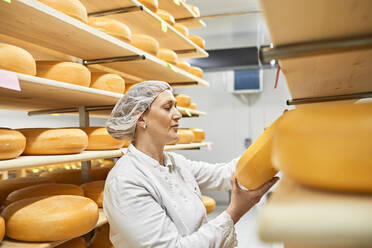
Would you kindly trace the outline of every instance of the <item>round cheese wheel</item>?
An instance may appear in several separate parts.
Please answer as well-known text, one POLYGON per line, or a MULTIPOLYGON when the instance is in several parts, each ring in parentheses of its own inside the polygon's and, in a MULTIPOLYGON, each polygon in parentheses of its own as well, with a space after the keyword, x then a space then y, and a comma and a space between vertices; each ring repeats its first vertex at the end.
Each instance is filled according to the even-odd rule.
POLYGON ((97 228, 96 227, 95 233, 91 241, 90 248, 114 248, 109 238, 109 224, 106 224, 102 226, 97 228))
POLYGON ((181 59, 178 59, 177 62, 177 67, 178 67, 185 71, 189 71, 191 66, 189 63, 181 59))
POLYGON ((87 150, 107 150, 118 149, 122 147, 125 142, 124 140, 118 140, 112 137, 107 131, 106 127, 82 127, 81 129, 87 134, 88 138, 88 145, 86 149, 87 150))
POLYGON ((206 196, 202 196, 203 203, 206 209, 207 214, 208 214, 214 211, 215 209, 216 203, 214 199, 210 197, 206 196))
POLYGON ((195 138, 195 137, 194 133, 190 130, 184 129, 180 129, 177 131, 178 139, 177 144, 187 144, 192 143, 195 138))
POLYGON ((174 51, 169 49, 161 48, 158 52, 157 57, 169 63, 176 65, 177 63, 178 56, 174 51))
POLYGON ((42 184, 29 186, 21 189, 16 190, 10 193, 7 197, 5 201, 5 205, 8 205, 14 202, 24 199, 28 198, 45 196, 60 195, 75 195, 84 196, 83 190, 77 186, 72 184, 65 184, 49 183, 47 184, 42 184))
POLYGON ((3 210, 2 215, 6 221, 6 235, 11 238, 22 241, 41 242, 55 241, 65 239, 69 239, 83 235, 87 233, 93 229, 97 223, 99 214, 97 204, 90 199, 85 197, 72 195, 56 195, 58 196, 28 198, 12 203, 3 210))
POLYGON ((190 73, 200 78, 204 77, 203 76, 203 70, 201 68, 193 66, 192 65, 188 71, 190 73))
POLYGON ((193 42, 200 47, 200 48, 205 49, 205 41, 202 37, 195 35, 188 35, 187 38, 188 38, 193 42))
POLYGON ((85 132, 79 129, 75 128, 47 129, 49 128, 30 128, 26 129, 18 129, 26 138, 26 147, 23 153, 25 155, 41 155, 64 154, 68 154, 79 153, 85 150, 88 145, 88 138, 85 132))
POLYGON ((344 102, 331 102, 319 104, 309 104, 289 112, 283 116, 275 130, 273 145, 273 153, 272 160, 275 166, 281 170, 286 175, 299 183, 318 188, 345 192, 372 193, 372 102, 360 103, 354 103, 350 101, 344 102))
POLYGON ((88 24, 93 27, 94 27, 99 30, 115 37, 126 42, 131 42, 132 40, 132 34, 130 28, 125 24, 117 20, 105 17, 89 17, 88 20, 88 24))
POLYGON ((85 23, 87 23, 87 11, 84 5, 78 0, 39 0, 39 2, 41 2, 46 5, 64 13, 85 23))
POLYGON ((179 94, 175 95, 175 98, 177 102, 177 106, 182 107, 188 108, 190 106, 191 102, 191 97, 187 95, 183 94, 179 94))
POLYGON ((60 245, 56 246, 56 248, 86 248, 88 247, 86 243, 84 238, 83 237, 79 237, 68 241, 60 245))
POLYGON ((0 242, 4 239, 5 233, 5 221, 3 217, 1 215, 0 218, 0 242))
POLYGON ((0 160, 5 159, 10 159, 15 158, 22 154, 25 148, 26 144, 26 139, 24 135, 18 131, 6 129, 0 129, 0 160))
POLYGON ((36 74, 36 65, 35 61, 33 57, 30 53, 23 49, 19 47, 7 44, 0 43, 0 69, 3 69, 11 71, 30 75, 35 76, 36 74))
POLYGON ((93 88, 104 90, 117 93, 123 94, 125 90, 125 82, 123 78, 116 74, 107 73, 101 72, 92 72, 91 75, 91 82, 90 87, 93 88))
POLYGON ((37 61, 37 76, 58 81, 89 87, 91 80, 91 74, 89 70, 84 66, 80 64, 72 62, 68 62, 46 61, 37 61))
POLYGON ((152 12, 156 13, 156 12, 158 9, 159 3, 158 5, 158 0, 139 0, 139 2, 143 4, 146 8, 150 9, 152 12))
POLYGON ((198 143, 202 142, 205 138, 205 133, 202 129, 194 128, 189 129, 194 133, 195 137, 193 141, 193 143, 198 143))
POLYGON ((99 206, 97 207, 102 207, 103 198, 104 192, 105 181, 104 180, 100 180, 98 181, 94 181, 83 184, 80 186, 81 188, 84 192, 85 197, 87 197, 93 200, 99 206))
POLYGON ((125 142, 123 146, 123 148, 125 148, 130 147, 128 146, 132 143, 131 142, 130 140, 125 140, 125 142))
POLYGON ((104 160, 102 164, 101 165, 102 168, 107 168, 112 169, 114 167, 115 163, 114 161, 110 160, 104 160))
POLYGON ((194 5, 188 4, 187 5, 196 16, 196 17, 200 17, 200 11, 198 7, 194 5))
POLYGON ((163 20, 169 24, 173 26, 174 24, 175 26, 175 20, 173 16, 168 12, 164 10, 160 9, 159 8, 156 12, 157 15, 163 20))
POLYGON ((132 45, 144 51, 156 56, 157 52, 158 54, 159 46, 159 42, 155 39, 150 36, 142 34, 133 34, 132 37, 132 45))
POLYGON ((196 103, 192 102, 188 108, 195 110, 197 109, 197 107, 196 103))
POLYGON ((189 34, 189 29, 184 25, 177 23, 175 23, 174 26, 175 29, 183 35, 187 37, 189 34))
MULTIPOLYGON (((41 173, 39 177, 44 177, 54 181, 57 183, 65 183, 79 185, 83 184, 82 179, 81 169, 77 169, 79 170, 55 170, 41 173)), ((105 180, 110 170, 110 168, 103 168, 100 167, 96 168, 92 168, 91 171, 91 180, 94 181, 101 180, 105 180)))

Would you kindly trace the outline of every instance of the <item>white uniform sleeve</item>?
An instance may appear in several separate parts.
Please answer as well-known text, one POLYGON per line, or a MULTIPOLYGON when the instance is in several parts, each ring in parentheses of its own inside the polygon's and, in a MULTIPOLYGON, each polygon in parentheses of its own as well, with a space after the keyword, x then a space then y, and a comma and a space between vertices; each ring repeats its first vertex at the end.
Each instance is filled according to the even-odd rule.
POLYGON ((114 232, 121 237, 126 237, 126 245, 115 243, 115 239, 111 240, 116 248, 126 247, 141 248, 231 248, 236 246, 236 236, 233 222, 229 214, 224 212, 213 220, 203 225, 195 232, 186 236, 181 236, 172 220, 167 215, 166 210, 161 207, 148 190, 137 182, 131 181, 127 179, 112 178, 109 184, 105 186, 105 191, 104 210, 108 213, 110 225, 115 228, 114 232), (134 239, 128 237, 136 237, 134 239))

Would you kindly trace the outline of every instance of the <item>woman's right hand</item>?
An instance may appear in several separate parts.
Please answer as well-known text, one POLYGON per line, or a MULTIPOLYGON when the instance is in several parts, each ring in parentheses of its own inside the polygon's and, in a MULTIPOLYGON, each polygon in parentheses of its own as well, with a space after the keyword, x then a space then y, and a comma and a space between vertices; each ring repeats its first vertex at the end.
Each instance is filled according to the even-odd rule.
POLYGON ((230 204, 226 210, 233 220, 234 224, 238 222, 241 217, 252 208, 255 204, 259 202, 261 198, 279 179, 278 177, 275 177, 270 180, 257 189, 253 190, 244 190, 239 187, 236 177, 233 175, 230 179, 232 186, 232 192, 230 204))

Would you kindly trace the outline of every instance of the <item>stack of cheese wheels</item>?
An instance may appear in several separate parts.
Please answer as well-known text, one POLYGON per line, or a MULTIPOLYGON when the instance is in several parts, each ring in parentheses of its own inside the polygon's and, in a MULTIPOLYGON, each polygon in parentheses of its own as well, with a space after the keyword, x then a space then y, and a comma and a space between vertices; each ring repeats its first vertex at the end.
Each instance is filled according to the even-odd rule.
POLYGON ((94 181, 83 184, 80 186, 81 188, 84 192, 85 197, 87 197, 91 199, 100 207, 102 207, 103 198, 104 192, 105 181, 104 180, 100 180, 98 181, 94 181))
POLYGON ((3 210, 2 215, 5 219, 6 223, 6 235, 11 238, 22 241, 43 242, 54 241, 74 238, 86 234, 94 228, 98 220, 99 213, 97 204, 89 198, 73 195, 59 195, 55 196, 28 198, 12 203, 3 210))
POLYGON ((206 209, 207 214, 208 214, 214 211, 215 209, 216 203, 214 199, 210 197, 206 196, 202 196, 202 198, 204 205, 206 209))
POLYGON ((0 205, 4 205, 3 204, 9 194, 14 191, 20 189, 33 185, 44 184, 53 182, 53 180, 49 178, 28 177, 21 177, 17 178, 14 178, 6 180, 0 180, 0 205))
POLYGON ((22 154, 25 148, 26 144, 26 139, 24 135, 18 131, 0 128, 0 160, 7 159, 11 159, 17 157, 22 154))
POLYGON ((200 12, 199 8, 193 5, 189 4, 187 4, 187 5, 195 15, 195 17, 200 17, 200 12))
POLYGON ((56 246, 56 248, 86 248, 88 247, 86 243, 84 238, 83 237, 79 237, 68 241, 60 245, 56 246))
POLYGON ((90 248, 114 248, 114 247, 110 241, 109 236, 109 224, 106 224, 102 226, 97 228, 96 227, 95 233, 91 241, 90 248))
POLYGON ((124 140, 118 140, 112 137, 107 131, 106 127, 82 127, 81 129, 87 134, 88 138, 88 145, 86 149, 87 150, 107 150, 118 149, 122 147, 125 142, 124 140))
POLYGON ((142 34, 133 34, 132 37, 132 45, 144 51, 156 56, 158 52, 159 48, 159 43, 157 40, 150 36, 142 34))
POLYGON ((84 66, 78 63, 70 62, 46 61, 37 61, 37 76, 58 81, 79 85, 89 87, 91 80, 91 74, 89 70, 84 66))
POLYGON ((30 128, 26 129, 18 129, 26 138, 26 147, 23 153, 25 155, 41 155, 64 154, 68 154, 79 153, 85 150, 88 145, 88 137, 85 132, 79 129, 71 128, 52 129, 44 128, 30 128))
POLYGON ((193 42, 200 47, 200 48, 205 49, 205 41, 202 37, 194 35, 188 35, 187 37, 193 42))
POLYGON ((192 143, 195 138, 195 137, 194 133, 190 130, 186 129, 180 129, 177 131, 178 137, 177 145, 178 144, 187 144, 192 143))
POLYGON ((190 128, 190 130, 194 133, 195 139, 194 137, 193 143, 199 143, 203 141, 204 141, 205 137, 205 133, 202 129, 196 128, 190 128))
POLYGON ((0 218, 0 242, 2 241, 5 235, 5 221, 3 217, 1 215, 0 218))
POLYGON ((191 97, 185 94, 178 94, 174 96, 176 97, 175 98, 177 102, 177 106, 182 107, 188 108, 190 106, 191 102, 191 97))
POLYGON ((158 0, 139 0, 140 4, 141 2, 142 4, 153 12, 154 12, 155 14, 158 9, 159 3, 158 5, 158 0))
POLYGON ((193 102, 192 102, 188 108, 195 110, 197 109, 197 104, 193 102))
POLYGON ((7 197, 5 201, 5 205, 8 205, 14 202, 24 199, 28 198, 45 196, 62 195, 73 195, 84 196, 83 190, 79 187, 75 185, 69 184, 47 183, 49 184, 42 184, 29 186, 21 189, 16 190, 10 193, 7 197))
POLYGON ((185 71, 189 71, 191 67, 191 65, 187 62, 181 59, 178 59, 177 62, 177 67, 178 67, 185 71))
POLYGON ((157 57, 167 62, 172 64, 177 65, 178 56, 174 51, 169 49, 161 48, 158 52, 157 57))
MULTIPOLYGON (((66 183, 70 184, 81 185, 82 183, 82 176, 81 169, 77 169, 79 170, 55 170, 41 173, 40 176, 42 178, 44 177, 54 181, 57 183, 66 183)), ((92 168, 91 171, 91 180, 95 181, 98 180, 105 180, 110 170, 110 168, 103 168, 100 167, 96 168, 92 168)))
POLYGON ((39 0, 39 2, 41 2, 53 8, 81 21, 85 23, 87 23, 87 19, 88 19, 87 15, 87 11, 84 5, 78 0, 39 0))
POLYGON ((123 94, 125 91, 125 82, 123 78, 116 74, 100 72, 92 72, 91 75, 91 82, 90 87, 93 88, 104 90, 117 93, 123 94))
POLYGON ((187 71, 190 73, 200 78, 202 78, 204 73, 203 74, 203 70, 200 68, 195 66, 191 66, 189 70, 187 71))
POLYGON ((285 175, 300 183, 317 188, 338 191, 364 193, 372 193, 372 102, 357 103, 349 101, 308 104, 291 111, 283 116, 275 130, 273 144, 273 162, 275 167, 279 168, 285 175))
POLYGON ((30 75, 35 76, 36 74, 36 65, 35 61, 33 57, 30 53, 23 49, 19 47, 7 44, 0 43, 0 69, 3 69, 11 71, 30 75))
POLYGON ((157 15, 164 21, 173 26, 174 24, 175 26, 175 20, 173 16, 168 12, 164 10, 160 9, 159 8, 156 12, 157 15))
POLYGON ((178 23, 177 22, 174 26, 175 29, 183 35, 187 37, 189 34, 189 29, 184 25, 178 23))
POLYGON ((249 190, 257 189, 266 182, 273 178, 278 171, 274 168, 271 162, 272 148, 272 140, 274 129, 283 115, 282 115, 253 142, 244 153, 239 160, 236 167, 236 171, 235 175, 239 183, 249 190))
POLYGON ((89 17, 88 20, 88 24, 93 27, 103 32, 113 36, 125 42, 131 43, 132 39, 132 33, 129 27, 125 24, 117 20, 105 17, 89 17))

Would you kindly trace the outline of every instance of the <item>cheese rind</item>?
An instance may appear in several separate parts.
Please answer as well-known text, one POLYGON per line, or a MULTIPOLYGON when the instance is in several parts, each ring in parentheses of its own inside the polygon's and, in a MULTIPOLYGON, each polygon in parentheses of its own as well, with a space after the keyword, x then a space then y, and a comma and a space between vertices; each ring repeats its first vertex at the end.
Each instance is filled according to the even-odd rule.
POLYGON ((205 133, 204 130, 197 128, 190 128, 190 129, 194 134, 195 137, 193 141, 191 142, 195 143, 199 143, 203 141, 204 141, 205 137, 205 133))
POLYGON ((195 138, 195 137, 194 133, 190 130, 186 129, 179 129, 177 133, 178 135, 178 139, 177 144, 187 144, 192 143, 195 138))
POLYGON ((89 17, 88 20, 88 24, 93 27, 103 32, 113 36, 125 42, 130 43, 132 40, 132 33, 129 27, 125 24, 117 20, 105 17, 89 17))
POLYGON ((174 96, 177 101, 177 106, 182 107, 188 108, 190 106, 191 102, 191 97, 185 94, 178 94, 174 96))
POLYGON ((172 64, 177 65, 178 56, 174 51, 169 49, 161 48, 158 52, 157 57, 167 62, 172 64))
POLYGON ((177 23, 175 23, 174 26, 174 28, 178 31, 183 35, 187 37, 189 34, 189 29, 184 25, 177 23))
POLYGON ((41 2, 53 8, 66 14, 83 22, 86 23, 88 18, 87 15, 87 11, 84 5, 78 0, 38 0, 41 2))
MULTIPOLYGON (((80 169, 76 170, 57 170, 45 172, 41 173, 40 176, 42 178, 49 178, 49 179, 54 181, 57 183, 66 183, 70 184, 81 185, 82 183, 82 174, 80 169)), ((110 168, 103 168, 100 167, 96 168, 92 168, 91 171, 91 180, 94 181, 101 180, 105 180, 110 170, 110 168)))
POLYGON ((25 148, 26 144, 26 139, 24 135, 20 132, 15 130, 3 129, 0 128, 0 160, 5 159, 10 159, 15 158, 22 154, 25 148))
POLYGON ((91 75, 91 82, 90 87, 93 88, 104 90, 117 93, 123 94, 125 90, 125 82, 123 78, 116 74, 100 72, 92 72, 91 75))
POLYGON ((1 215, 0 217, 0 242, 4 239, 5 233, 5 227, 6 229, 5 225, 5 221, 3 217, 1 215))
POLYGON ((164 10, 160 9, 159 8, 156 12, 157 15, 164 21, 173 26, 174 24, 175 26, 175 20, 173 16, 168 12, 164 10))
POLYGON ((191 65, 187 62, 181 59, 178 59, 177 62, 177 67, 178 67, 185 71, 189 71, 191 67, 191 65))
POLYGON ((0 43, 0 69, 8 70, 11 71, 30 75, 35 76, 36 74, 36 64, 35 60, 31 54, 27 51, 19 47, 7 44, 0 43))
POLYGON ((88 138, 88 145, 86 149, 87 150, 109 150, 118 149, 122 147, 126 141, 122 140, 118 140, 112 137, 107 131, 106 127, 82 127, 81 129, 87 134, 88 138))
POLYGON ((188 71, 190 73, 200 78, 204 77, 203 76, 203 70, 201 68, 193 66, 192 65, 188 71))
POLYGON ((104 191, 105 182, 104 180, 100 180, 98 181, 94 181, 83 184, 80 186, 81 188, 84 192, 85 197, 92 199, 98 206, 98 207, 102 207, 103 205, 102 206, 104 191))
POLYGON ((132 37, 132 45, 136 47, 137 48, 156 56, 158 52, 159 48, 159 42, 155 39, 150 36, 142 34, 133 34, 132 37))
POLYGON ((197 104, 193 102, 192 102, 188 108, 195 110, 197 109, 197 104))
POLYGON ((158 5, 158 0, 139 0, 140 4, 141 2, 142 4, 153 12, 154 12, 155 14, 158 9, 159 3, 158 5))
POLYGON ((213 198, 206 196, 202 196, 203 203, 206 209, 207 214, 208 214, 214 211, 215 210, 216 202, 213 198))
POLYGON ((202 37, 195 35, 188 35, 187 38, 188 38, 193 42, 200 47, 200 48, 205 49, 205 41, 202 37))

